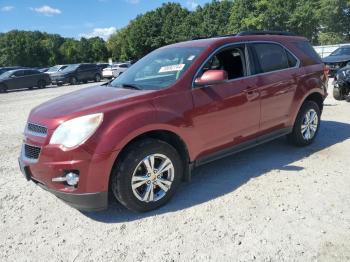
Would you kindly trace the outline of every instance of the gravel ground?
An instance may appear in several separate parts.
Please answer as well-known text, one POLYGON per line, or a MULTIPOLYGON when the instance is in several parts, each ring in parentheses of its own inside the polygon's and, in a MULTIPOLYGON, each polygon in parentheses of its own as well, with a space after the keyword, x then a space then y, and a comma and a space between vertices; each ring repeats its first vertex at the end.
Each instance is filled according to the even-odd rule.
POLYGON ((18 170, 17 161, 26 119, 31 108, 51 98, 89 85, 82 85, 74 87, 49 88, 41 90, 14 92, 0 95, 0 261, 333 261, 350 261, 350 173, 349 169, 350 149, 350 103, 335 101, 332 97, 327 98, 320 133, 314 144, 305 148, 296 148, 287 144, 284 138, 195 169, 192 183, 183 184, 171 202, 161 209, 145 214, 133 214, 114 202, 106 212, 82 213, 68 206, 33 184, 26 182, 18 170))

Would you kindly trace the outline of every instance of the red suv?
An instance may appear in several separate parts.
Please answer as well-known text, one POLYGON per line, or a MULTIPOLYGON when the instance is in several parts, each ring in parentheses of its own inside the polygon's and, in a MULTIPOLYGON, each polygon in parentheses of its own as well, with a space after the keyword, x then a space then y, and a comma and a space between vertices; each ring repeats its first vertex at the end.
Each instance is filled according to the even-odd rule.
POLYGON ((25 138, 19 161, 24 176, 79 210, 99 210, 108 207, 108 192, 112 192, 117 200, 128 208, 135 211, 148 211, 165 204, 175 192, 182 180, 189 180, 192 168, 285 135, 290 141, 299 146, 311 144, 318 133, 324 100, 327 94, 328 73, 320 59, 306 39, 291 34, 275 32, 244 32, 236 35, 189 41, 167 46, 154 51, 132 66, 127 72, 108 84, 84 89, 56 98, 37 107, 31 111, 25 131, 25 138))

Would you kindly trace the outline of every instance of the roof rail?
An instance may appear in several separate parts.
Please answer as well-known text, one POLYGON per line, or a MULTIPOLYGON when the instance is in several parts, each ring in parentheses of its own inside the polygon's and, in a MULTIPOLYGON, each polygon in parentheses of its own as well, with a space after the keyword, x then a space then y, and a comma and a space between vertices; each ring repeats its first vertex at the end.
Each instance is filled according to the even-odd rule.
POLYGON ((237 34, 237 36, 241 36, 258 35, 275 35, 292 36, 296 36, 296 34, 291 32, 283 31, 262 31, 254 30, 252 31, 244 31, 237 34))
POLYGON ((235 36, 238 34, 228 34, 226 35, 207 36, 201 36, 190 39, 192 40, 200 40, 204 39, 217 38, 226 37, 235 36))

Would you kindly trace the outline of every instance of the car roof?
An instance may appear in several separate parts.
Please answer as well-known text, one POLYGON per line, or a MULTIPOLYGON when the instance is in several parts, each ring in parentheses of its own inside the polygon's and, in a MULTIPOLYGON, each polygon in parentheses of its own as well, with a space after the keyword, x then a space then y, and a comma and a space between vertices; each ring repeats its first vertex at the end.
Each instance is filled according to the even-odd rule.
POLYGON ((192 40, 178 43, 174 44, 164 47, 164 48, 175 47, 207 47, 219 45, 227 43, 241 42, 258 41, 272 41, 276 42, 297 41, 309 41, 305 38, 300 36, 292 35, 278 35, 270 34, 272 35, 267 34, 263 35, 258 34, 256 35, 231 35, 219 36, 211 38, 197 39, 192 40))

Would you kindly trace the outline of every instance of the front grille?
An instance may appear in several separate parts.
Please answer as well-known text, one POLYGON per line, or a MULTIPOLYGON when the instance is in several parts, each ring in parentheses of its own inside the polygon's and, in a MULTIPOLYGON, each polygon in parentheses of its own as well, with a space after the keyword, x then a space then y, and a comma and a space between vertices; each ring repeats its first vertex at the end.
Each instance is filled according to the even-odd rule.
POLYGON ((41 148, 39 147, 26 144, 24 146, 24 156, 29 159, 32 160, 37 160, 39 157, 41 150, 41 148))
POLYGON ((43 126, 31 123, 28 123, 27 126, 26 131, 31 134, 33 135, 40 136, 46 136, 47 134, 47 128, 43 126))

